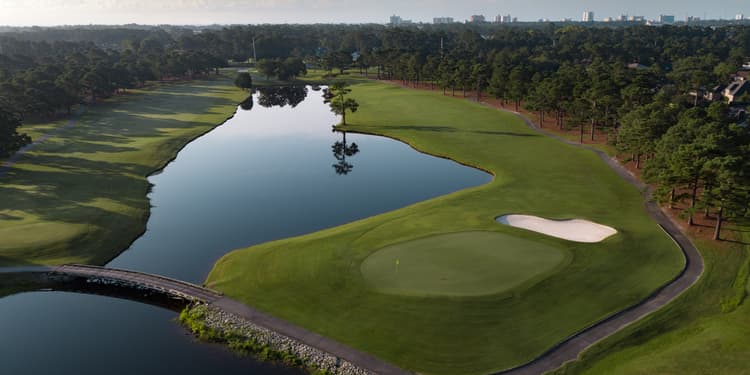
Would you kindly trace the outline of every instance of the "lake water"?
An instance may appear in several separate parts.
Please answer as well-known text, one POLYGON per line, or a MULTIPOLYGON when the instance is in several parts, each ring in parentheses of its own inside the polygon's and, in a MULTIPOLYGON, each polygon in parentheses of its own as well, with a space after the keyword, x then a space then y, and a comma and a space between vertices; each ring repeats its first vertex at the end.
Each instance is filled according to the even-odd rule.
MULTIPOLYGON (((201 284, 216 260, 231 250, 277 239, 304 234, 385 212, 465 188, 489 182, 491 177, 485 173, 450 161, 421 154, 402 143, 382 137, 332 132, 332 124, 339 122, 323 102, 321 92, 300 87, 263 91, 239 107, 235 117, 187 146, 163 172, 149 178, 154 185, 150 198, 153 207, 146 234, 107 266, 160 274, 201 284)), ((301 371, 238 357, 222 347, 197 342, 173 321, 177 315, 172 311, 135 302, 106 297, 59 292, 36 292, 13 295, 0 300, 0 374, 206 374, 297 374, 301 371)))

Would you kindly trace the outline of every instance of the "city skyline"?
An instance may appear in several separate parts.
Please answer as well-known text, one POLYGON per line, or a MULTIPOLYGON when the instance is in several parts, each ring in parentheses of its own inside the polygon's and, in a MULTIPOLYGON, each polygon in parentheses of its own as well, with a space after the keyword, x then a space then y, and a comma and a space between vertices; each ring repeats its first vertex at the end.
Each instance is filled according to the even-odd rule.
POLYGON ((458 22, 469 20, 472 15, 484 15, 488 21, 494 20, 496 16, 509 14, 521 21, 580 19, 583 11, 594 12, 596 21, 624 14, 642 16, 650 20, 658 20, 660 15, 674 15, 678 21, 690 16, 706 19, 735 19, 737 14, 750 14, 750 3, 737 0, 718 0, 710 3, 686 4, 677 0, 650 1, 634 0, 625 5, 621 2, 585 0, 559 2, 550 0, 539 0, 530 7, 527 0, 469 0, 459 3, 443 0, 428 1, 422 0, 407 3, 385 0, 377 3, 367 2, 356 3, 339 0, 318 0, 312 1, 290 0, 231 0, 219 1, 197 0, 182 0, 160 3, 141 0, 109 0, 105 1, 85 0, 0 0, 0 5, 4 10, 0 16, 0 25, 19 26, 43 26, 85 24, 196 24, 321 23, 388 23, 389 17, 394 14, 415 22, 431 23, 434 18, 449 17, 458 22))

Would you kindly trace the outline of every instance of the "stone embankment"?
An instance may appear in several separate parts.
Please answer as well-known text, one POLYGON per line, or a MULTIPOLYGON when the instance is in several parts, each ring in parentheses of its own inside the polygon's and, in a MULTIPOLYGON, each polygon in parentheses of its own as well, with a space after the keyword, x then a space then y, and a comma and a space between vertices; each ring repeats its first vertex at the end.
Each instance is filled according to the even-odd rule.
POLYGON ((239 335, 248 340, 277 352, 290 354, 302 362, 304 366, 327 374, 348 375, 374 375, 374 373, 360 368, 342 359, 255 324, 245 319, 206 304, 201 304, 193 307, 191 311, 198 311, 203 317, 203 323, 208 327, 216 330, 225 335, 239 335))

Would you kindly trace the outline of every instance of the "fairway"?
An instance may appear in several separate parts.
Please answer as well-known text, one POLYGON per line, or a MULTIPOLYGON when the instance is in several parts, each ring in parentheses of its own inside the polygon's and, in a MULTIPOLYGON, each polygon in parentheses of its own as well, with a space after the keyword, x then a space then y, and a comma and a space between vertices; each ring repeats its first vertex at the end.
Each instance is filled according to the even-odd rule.
POLYGON ((362 273, 368 284, 376 290, 384 293, 417 296, 476 296, 506 292, 523 285, 527 286, 561 265, 567 257, 564 251, 552 246, 499 233, 487 232, 467 232, 441 235, 401 243, 383 248, 370 255, 362 264, 362 273))
MULTIPOLYGON (((207 285, 252 306, 416 372, 431 374, 484 374, 513 367, 529 361, 582 328, 638 302, 678 274, 685 263, 682 252, 645 212, 641 193, 618 176, 593 153, 541 135, 528 128, 517 116, 433 92, 403 89, 392 85, 372 82, 353 85, 351 96, 361 104, 358 112, 349 117, 346 130, 386 136, 406 142, 418 150, 480 168, 496 176, 492 182, 370 218, 303 236, 272 242, 232 252, 219 261, 208 277, 207 285), (480 237, 489 232, 524 240, 567 257, 545 264, 552 269, 528 280, 492 276, 475 261, 473 266, 448 257, 429 266, 463 275, 473 268, 483 270, 463 288, 456 287, 451 293, 474 293, 470 295, 435 295, 442 290, 438 273, 428 273, 401 285, 385 276, 395 261, 384 249, 413 246, 414 257, 426 262, 431 237, 465 233, 467 243, 483 242, 480 237), (544 218, 582 218, 616 228, 619 233, 600 243, 579 243, 502 225, 494 221, 499 213, 518 212, 544 218), (386 294, 377 288, 396 288, 386 294)), ((479 245, 468 251, 481 251, 479 245)), ((442 255, 452 254, 446 247, 442 255)))
POLYGON ((79 110, 80 114, 62 121, 26 125, 21 129, 37 140, 47 134, 55 134, 48 139, 36 145, 0 178, 0 265, 84 263, 103 264, 125 249, 144 231, 150 208, 147 194, 150 188, 147 176, 164 166, 186 143, 218 125, 234 113, 237 104, 248 94, 232 86, 229 77, 220 76, 209 79, 177 84, 156 84, 79 110))

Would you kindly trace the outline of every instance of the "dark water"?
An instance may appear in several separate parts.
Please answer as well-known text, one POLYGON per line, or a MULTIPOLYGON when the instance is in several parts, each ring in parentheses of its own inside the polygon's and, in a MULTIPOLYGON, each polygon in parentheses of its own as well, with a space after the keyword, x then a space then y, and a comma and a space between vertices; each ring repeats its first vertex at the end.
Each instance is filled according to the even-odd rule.
MULTIPOLYGON (((201 284, 215 260, 231 250, 276 239, 303 234, 353 221, 468 187, 488 182, 491 177, 484 173, 449 161, 424 155, 399 142, 380 137, 349 134, 334 133, 330 126, 338 121, 324 103, 319 92, 309 91, 306 101, 301 90, 256 94, 250 111, 239 109, 234 118, 186 147, 162 173, 149 179, 155 186, 150 197, 153 207, 147 233, 108 266, 156 273, 201 284)), ((239 358, 221 347, 197 343, 174 323, 175 313, 153 306, 105 297, 56 292, 14 295, 0 300, 0 374, 199 374, 212 373, 293 374, 299 371, 239 358)))

